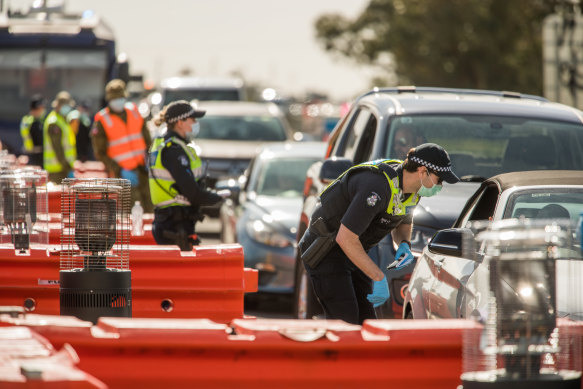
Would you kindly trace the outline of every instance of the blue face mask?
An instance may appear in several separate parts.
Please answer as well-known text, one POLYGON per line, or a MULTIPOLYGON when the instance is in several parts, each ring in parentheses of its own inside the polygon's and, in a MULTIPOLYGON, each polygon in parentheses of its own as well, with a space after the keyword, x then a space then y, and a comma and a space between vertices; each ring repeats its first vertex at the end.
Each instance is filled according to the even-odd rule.
POLYGON ((187 133, 186 132, 185 138, 189 141, 194 141, 194 139, 198 134, 200 131, 200 124, 197 122, 196 122, 191 125, 191 131, 187 133))
MULTIPOLYGON (((423 180, 421 180, 421 187, 418 191, 418 194, 422 197, 430 197, 435 195, 440 192, 441 188, 442 190, 442 185, 435 184, 430 188, 425 187, 423 184, 423 180)), ((428 172, 427 174, 431 180, 430 174, 428 172)))
POLYGON ((118 113, 123 111, 126 100, 125 98, 118 98, 111 100, 108 104, 111 109, 115 112, 119 112, 118 113))
POLYGON ((68 105, 65 105, 60 108, 59 113, 64 117, 65 117, 71 112, 72 108, 72 107, 68 105))

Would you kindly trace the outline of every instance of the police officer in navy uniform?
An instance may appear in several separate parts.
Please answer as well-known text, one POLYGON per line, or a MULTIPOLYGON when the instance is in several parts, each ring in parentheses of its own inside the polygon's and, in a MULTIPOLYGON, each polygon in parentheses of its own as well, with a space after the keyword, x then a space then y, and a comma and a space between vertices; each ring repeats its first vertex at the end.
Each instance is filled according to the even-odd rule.
POLYGON ((231 191, 225 190, 216 193, 205 189, 200 183, 203 176, 202 162, 192 147, 188 143, 198 133, 199 125, 196 119, 204 116, 205 112, 197 109, 186 101, 180 100, 171 103, 164 108, 154 123, 159 126, 166 122, 167 132, 161 137, 156 138, 152 144, 148 158, 150 195, 155 208, 152 229, 153 236, 158 244, 178 245, 183 251, 192 251, 192 246, 201 243, 195 234, 195 223, 203 218, 200 212, 200 206, 215 204, 228 196, 231 191))
POLYGON ((376 318, 374 308, 383 304, 389 297, 388 283, 384 273, 366 253, 390 232, 393 240, 398 247, 395 257, 398 261, 397 269, 405 267, 414 259, 410 246, 413 212, 420 197, 436 195, 442 187, 442 182, 455 183, 460 180, 452 171, 449 155, 441 146, 431 143, 425 143, 410 150, 405 160, 379 160, 357 165, 349 169, 325 189, 320 196, 320 202, 312 216, 309 227, 300 241, 299 248, 305 267, 327 319, 340 319, 350 323, 360 324, 367 319, 376 318), (309 248, 320 240, 320 234, 314 226, 322 222, 331 233, 331 244, 319 258, 304 258, 309 248))

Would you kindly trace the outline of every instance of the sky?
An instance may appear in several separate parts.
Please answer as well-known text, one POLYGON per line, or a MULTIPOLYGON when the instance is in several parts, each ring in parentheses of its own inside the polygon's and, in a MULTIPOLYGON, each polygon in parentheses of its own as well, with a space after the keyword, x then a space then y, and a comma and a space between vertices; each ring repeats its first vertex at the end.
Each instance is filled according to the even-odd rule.
MULTIPOLYGON (((318 16, 327 13, 339 13, 352 19, 362 12, 370 0, 169 0, 153 2, 141 0, 68 0, 65 7, 73 12, 91 9, 105 20, 113 29, 118 41, 118 52, 124 52, 128 55, 131 73, 142 73, 144 77, 157 83, 163 78, 178 75, 182 69, 190 68, 193 76, 229 76, 234 72, 240 72, 246 80, 268 87, 274 87, 283 95, 301 96, 308 91, 328 94, 332 100, 348 100, 369 89, 369 81, 372 77, 372 70, 344 59, 340 60, 325 52, 316 42, 314 23, 318 16)), ((27 9, 32 0, 4 0, 5 6, 22 10, 27 9)))

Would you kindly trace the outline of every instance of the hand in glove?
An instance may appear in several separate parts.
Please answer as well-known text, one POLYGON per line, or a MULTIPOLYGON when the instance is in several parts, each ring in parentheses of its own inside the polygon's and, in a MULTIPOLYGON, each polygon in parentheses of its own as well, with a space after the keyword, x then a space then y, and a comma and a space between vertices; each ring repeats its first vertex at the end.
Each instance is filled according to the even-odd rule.
POLYGON ((126 179, 129 180, 132 187, 138 186, 139 180, 137 175, 134 171, 125 169, 121 169, 120 175, 122 179, 126 179))
POLYGON ((381 305, 388 299, 390 295, 388 286, 388 282, 385 275, 381 281, 374 281, 373 288, 373 293, 367 295, 368 301, 372 303, 375 308, 381 305))
POLYGON ((408 243, 402 242, 398 247, 395 256, 396 260, 398 261, 395 267, 398 270, 403 268, 410 264, 414 259, 414 257, 411 251, 408 243))

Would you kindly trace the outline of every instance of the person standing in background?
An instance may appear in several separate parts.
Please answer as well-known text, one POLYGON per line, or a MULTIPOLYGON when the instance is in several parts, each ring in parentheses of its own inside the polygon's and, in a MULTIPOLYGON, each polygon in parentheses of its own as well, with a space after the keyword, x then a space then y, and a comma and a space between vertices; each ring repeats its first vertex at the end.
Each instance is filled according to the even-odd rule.
POLYGON ((93 160, 94 158, 91 145, 90 133, 92 122, 92 118, 90 117, 89 106, 88 102, 83 102, 67 115, 67 120, 71 126, 76 135, 76 141, 77 157, 79 161, 84 162, 88 160, 93 160))
POLYGON ((22 118, 20 126, 20 131, 23 143, 23 153, 28 156, 28 164, 43 167, 43 125, 45 113, 45 106, 43 96, 36 94, 30 99, 29 113, 22 118))
POLYGON ((60 184, 62 179, 69 177, 73 177, 73 165, 77 157, 76 150, 76 140, 74 132, 66 119, 67 115, 71 112, 75 103, 70 94, 66 91, 62 91, 57 94, 55 99, 52 103, 53 110, 50 112, 45 120, 43 128, 43 156, 44 168, 49 174, 49 181, 60 184))
POLYGON ((93 149, 96 159, 104 163, 111 177, 126 179, 130 181, 132 188, 131 192, 132 204, 139 200, 146 212, 152 212, 153 208, 150 197, 146 161, 147 151, 151 143, 150 133, 145 122, 139 113, 135 104, 127 101, 126 83, 119 79, 115 79, 106 84, 105 97, 108 105, 95 115, 91 136, 93 149))

